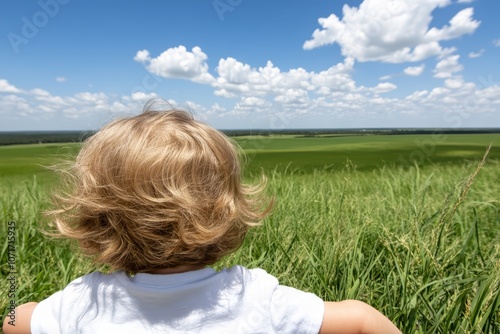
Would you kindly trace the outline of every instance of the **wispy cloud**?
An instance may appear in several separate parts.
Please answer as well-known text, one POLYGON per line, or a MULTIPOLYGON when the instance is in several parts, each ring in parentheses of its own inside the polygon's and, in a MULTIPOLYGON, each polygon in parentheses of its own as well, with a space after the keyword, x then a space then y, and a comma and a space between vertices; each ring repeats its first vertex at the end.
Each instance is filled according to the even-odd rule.
POLYGON ((476 52, 470 52, 468 55, 469 58, 477 58, 482 56, 485 51, 485 49, 482 49, 476 52))

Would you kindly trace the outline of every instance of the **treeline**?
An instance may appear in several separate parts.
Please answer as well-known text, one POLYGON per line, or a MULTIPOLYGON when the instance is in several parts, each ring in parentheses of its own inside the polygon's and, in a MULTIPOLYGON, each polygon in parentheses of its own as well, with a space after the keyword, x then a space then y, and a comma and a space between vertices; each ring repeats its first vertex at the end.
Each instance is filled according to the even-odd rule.
MULTIPOLYGON (((395 129, 381 128, 375 128, 367 129, 360 128, 356 129, 260 129, 222 130, 226 135, 234 137, 256 135, 262 136, 279 135, 295 135, 303 137, 350 135, 389 135, 412 134, 471 134, 494 133, 500 133, 500 128, 416 128, 412 129, 408 128, 395 129)), ((0 132, 0 145, 48 143, 77 142, 81 142, 95 133, 95 131, 41 131, 37 132, 0 132)))
POLYGON ((251 130, 247 129, 237 130, 222 130, 227 136, 241 136, 258 135, 262 136, 279 135, 294 135, 308 137, 335 135, 390 135, 413 134, 475 134, 500 133, 500 128, 371 128, 367 129, 361 128, 349 128, 345 129, 255 129, 251 130))
POLYGON ((80 142, 84 140, 94 134, 96 132, 90 131, 41 131, 39 132, 0 132, 0 145, 29 144, 55 143, 72 142, 80 142))

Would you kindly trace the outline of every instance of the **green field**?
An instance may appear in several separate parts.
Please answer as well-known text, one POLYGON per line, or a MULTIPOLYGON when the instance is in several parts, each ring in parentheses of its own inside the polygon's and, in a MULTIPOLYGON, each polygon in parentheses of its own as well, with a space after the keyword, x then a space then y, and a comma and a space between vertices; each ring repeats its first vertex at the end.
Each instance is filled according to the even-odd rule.
MULTIPOLYGON (((466 160, 473 161, 481 157, 489 143, 493 146, 489 155, 490 159, 500 159, 500 134, 470 134, 466 135, 448 134, 437 134, 433 135, 403 135, 333 136, 301 137, 289 135, 236 137, 235 140, 245 153, 246 169, 250 174, 287 167, 307 174, 319 169, 341 170, 347 165, 358 170, 371 170, 386 166, 396 166, 407 167, 415 165, 452 164, 466 160)), ((0 179, 4 182, 8 180, 21 180, 36 174, 40 178, 51 177, 50 172, 46 167, 66 158, 70 158, 78 152, 79 144, 69 143, 67 144, 39 144, 0 146, 0 179)))
POLYGON ((70 159, 75 156, 79 149, 80 144, 70 143, 72 144, 39 144, 0 146, 0 186, 6 184, 15 184, 34 177, 35 176, 44 182, 53 179, 52 172, 47 168, 65 159, 70 159))
MULTIPOLYGON (((316 293, 325 300, 360 299, 381 310, 406 333, 500 333, 500 134, 474 135, 417 135, 351 136, 299 138, 285 135, 235 138, 246 153, 247 180, 254 180, 261 172, 268 177, 268 193, 276 199, 275 209, 262 226, 250 231, 244 245, 234 254, 222 260, 217 267, 239 264, 251 267, 259 266, 279 278, 281 283, 316 293), (493 146, 484 165, 480 162, 490 142, 493 146)), ((7 222, 16 221, 16 237, 17 303, 42 299, 62 288, 71 280, 94 269, 89 261, 74 254, 67 243, 47 239, 40 233, 42 212, 46 208, 49 189, 57 186, 56 179, 40 165, 50 165, 77 152, 79 146, 75 144, 0 146, 0 235, 7 235, 7 222)), ((7 240, 1 248, 0 280, 4 281, 9 274, 7 240)), ((5 288, 0 293, 0 304, 3 314, 9 299, 5 288)))
POLYGON ((265 170, 272 169, 276 166, 288 166, 306 173, 319 169, 330 168, 336 171, 348 164, 359 170, 370 170, 385 166, 394 166, 425 165, 443 163, 456 163, 465 160, 472 160, 480 158, 489 144, 494 145, 489 158, 500 159, 500 134, 484 134, 456 135, 436 134, 434 135, 390 135, 350 136, 299 138, 285 135, 281 136, 236 138, 237 142, 245 151, 250 162, 248 168, 251 172, 261 168, 265 170))

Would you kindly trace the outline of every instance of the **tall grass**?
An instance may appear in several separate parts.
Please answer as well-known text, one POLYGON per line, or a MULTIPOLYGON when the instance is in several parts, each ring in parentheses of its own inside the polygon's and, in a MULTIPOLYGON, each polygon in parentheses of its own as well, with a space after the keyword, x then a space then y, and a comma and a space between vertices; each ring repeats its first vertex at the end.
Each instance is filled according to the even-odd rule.
MULTIPOLYGON (((360 299, 382 311, 406 333, 500 333, 500 201, 500 162, 492 160, 479 170, 474 164, 446 165, 404 168, 388 167, 362 172, 349 165, 342 170, 325 169, 306 174, 298 170, 282 169, 265 172, 269 179, 268 191, 275 197, 276 206, 261 227, 251 230, 242 247, 234 254, 222 260, 217 267, 241 264, 251 267, 260 267, 277 276, 282 284, 313 292, 326 300, 360 299)), ((45 208, 48 188, 32 180, 15 186, 3 187, 0 196, 0 235, 6 235, 6 221, 16 220, 17 238, 18 303, 42 299, 62 288, 71 280, 93 269, 88 261, 74 254, 65 242, 48 240, 39 233, 41 211, 45 208)), ((7 265, 7 247, 5 242, 1 251, 0 280, 4 280, 9 271, 7 265)), ((8 301, 7 293, 3 288, 0 292, 0 306, 5 307, 8 301)))
POLYGON ((370 172, 357 172, 349 167, 341 172, 318 171, 312 174, 303 175, 298 171, 277 172, 270 175, 270 192, 275 194, 277 203, 274 213, 261 228, 251 232, 243 248, 232 258, 225 260, 224 265, 236 262, 260 266, 279 277, 281 283, 314 292, 326 300, 359 299, 369 303, 387 315, 406 333, 500 333, 500 204, 498 196, 500 192, 500 164, 492 160, 480 170, 473 164, 457 166, 427 166, 422 169, 384 168, 370 172))

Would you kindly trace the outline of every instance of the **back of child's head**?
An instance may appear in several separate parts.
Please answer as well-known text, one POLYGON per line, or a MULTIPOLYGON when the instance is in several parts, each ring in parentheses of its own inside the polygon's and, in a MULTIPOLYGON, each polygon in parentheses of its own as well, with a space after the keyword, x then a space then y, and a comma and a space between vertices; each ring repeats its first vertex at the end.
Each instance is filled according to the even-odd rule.
POLYGON ((92 256, 97 263, 109 264, 112 268, 135 272, 186 265, 210 265, 240 246, 249 227, 258 224, 268 210, 262 210, 260 193, 262 186, 252 187, 242 184, 238 150, 224 134, 205 124, 197 121, 185 111, 172 110, 168 111, 146 111, 139 115, 113 121, 84 142, 83 146, 69 175, 71 188, 67 194, 56 197, 56 209, 51 212, 60 235, 77 241, 85 254, 92 256))

